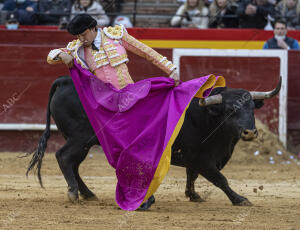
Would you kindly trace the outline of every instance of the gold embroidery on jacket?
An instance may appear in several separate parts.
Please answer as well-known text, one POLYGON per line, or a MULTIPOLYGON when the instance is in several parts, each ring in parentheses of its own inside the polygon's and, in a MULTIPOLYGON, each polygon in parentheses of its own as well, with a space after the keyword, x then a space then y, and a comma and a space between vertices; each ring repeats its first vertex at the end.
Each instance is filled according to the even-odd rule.
POLYGON ((110 60, 111 67, 112 65, 113 67, 121 64, 122 63, 127 62, 129 61, 126 54, 124 54, 119 56, 118 56, 111 59, 110 60))
POLYGON ((120 56, 117 51, 118 50, 113 50, 105 52, 107 53, 109 59, 116 58, 114 57, 120 56))
POLYGON ((121 63, 128 62, 127 54, 126 53, 121 55, 118 53, 116 45, 114 43, 110 43, 104 33, 102 37, 103 44, 107 44, 108 45, 104 45, 103 49, 108 57, 108 62, 109 60, 110 65, 114 67, 121 64, 121 63))
POLYGON ((109 62, 107 59, 108 58, 104 58, 104 59, 97 60, 96 63, 96 67, 99 68, 110 63, 109 62))
POLYGON ((72 51, 78 48, 79 48, 79 44, 81 43, 79 39, 75 40, 71 41, 73 42, 69 42, 66 48, 68 50, 72 51))
POLYGON ((122 69, 123 71, 122 65, 119 65, 115 67, 116 69, 117 77, 120 89, 125 87, 127 85, 124 79, 123 73, 122 69))
POLYGON ((105 51, 116 50, 117 49, 115 45, 113 44, 108 44, 110 45, 105 45, 104 48, 105 51))
POLYGON ((99 59, 103 59, 108 57, 107 56, 106 54, 96 54, 95 56, 94 54, 95 61, 99 59))
POLYGON ((124 75, 125 73, 125 80, 127 84, 131 83, 135 83, 134 82, 131 77, 129 73, 128 68, 126 64, 122 64, 119 66, 122 66, 123 72, 124 75))
POLYGON ((121 39, 123 37, 124 31, 123 25, 117 25, 113 27, 105 27, 103 30, 106 36, 112 39, 121 39))

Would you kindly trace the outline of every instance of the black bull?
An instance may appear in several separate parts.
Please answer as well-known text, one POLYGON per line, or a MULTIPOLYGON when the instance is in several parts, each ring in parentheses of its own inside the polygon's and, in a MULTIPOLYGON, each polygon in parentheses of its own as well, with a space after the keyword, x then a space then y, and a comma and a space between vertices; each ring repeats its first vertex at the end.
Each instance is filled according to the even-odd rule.
MULTIPOLYGON (((255 125, 254 110, 263 106, 263 100, 267 98, 271 98, 279 92, 281 85, 281 78, 276 88, 269 92, 251 92, 241 89, 234 89, 226 87, 213 90, 211 96, 204 100, 193 99, 187 111, 184 122, 179 134, 172 147, 172 164, 186 168, 187 180, 185 194, 192 201, 198 202, 203 201, 199 195, 194 191, 194 183, 198 176, 200 174, 216 186, 223 190, 234 205, 251 205, 247 198, 240 196, 230 188, 227 179, 220 171, 226 164, 231 157, 235 146, 239 139, 247 141, 251 140, 257 136, 257 131, 255 125)), ((85 184, 78 173, 79 166, 88 154, 90 148, 94 145, 100 145, 91 126, 77 94, 71 79, 68 77, 59 77, 53 84, 50 91, 47 112, 47 124, 44 132, 40 139, 39 144, 34 153, 28 168, 27 173, 36 166, 38 170, 38 177, 42 187, 41 172, 42 161, 47 145, 47 141, 50 136, 50 116, 52 116, 58 128, 61 132, 66 140, 66 144, 56 152, 56 157, 61 170, 68 184, 68 195, 71 201, 78 201, 78 190, 84 199, 92 199, 96 197, 85 184)))

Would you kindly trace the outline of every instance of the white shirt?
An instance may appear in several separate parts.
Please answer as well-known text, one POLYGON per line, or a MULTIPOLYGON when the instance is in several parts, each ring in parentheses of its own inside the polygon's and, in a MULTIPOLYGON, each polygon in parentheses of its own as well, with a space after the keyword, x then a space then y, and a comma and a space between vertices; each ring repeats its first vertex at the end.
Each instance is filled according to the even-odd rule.
MULTIPOLYGON (((98 29, 96 37, 94 41, 95 46, 98 48, 100 47, 102 39, 101 36, 101 29, 98 29)), ((78 55, 79 57, 85 64, 87 67, 87 63, 85 62, 85 58, 83 46, 81 46, 78 50, 78 55)))

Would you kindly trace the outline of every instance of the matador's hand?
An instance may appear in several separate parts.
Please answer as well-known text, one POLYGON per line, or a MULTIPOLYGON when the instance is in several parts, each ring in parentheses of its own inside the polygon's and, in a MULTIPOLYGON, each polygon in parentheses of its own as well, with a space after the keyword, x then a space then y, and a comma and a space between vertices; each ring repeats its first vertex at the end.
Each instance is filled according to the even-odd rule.
POLYGON ((175 86, 175 87, 179 85, 180 84, 180 80, 174 80, 175 86))
POLYGON ((73 62, 73 57, 67 53, 63 52, 61 52, 58 56, 62 61, 63 62, 70 68, 71 66, 72 68, 73 62))
POLYGON ((175 70, 171 73, 170 78, 174 79, 175 85, 176 86, 178 86, 180 83, 178 72, 175 70))

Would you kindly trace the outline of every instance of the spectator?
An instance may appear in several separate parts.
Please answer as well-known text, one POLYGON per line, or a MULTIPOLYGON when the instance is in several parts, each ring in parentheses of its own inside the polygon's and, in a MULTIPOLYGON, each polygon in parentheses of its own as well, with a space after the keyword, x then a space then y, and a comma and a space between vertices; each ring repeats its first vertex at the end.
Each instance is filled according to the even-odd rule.
POLYGON ((130 20, 127 16, 117 16, 114 21, 113 24, 113 26, 118 25, 122 25, 120 24, 124 25, 125 28, 129 28, 133 27, 133 26, 130 20))
POLYGON ((0 0, 0 24, 5 24, 7 15, 7 11, 4 11, 2 10, 3 6, 3 1, 0 0))
POLYGON ((171 22, 171 26, 176 27, 180 27, 199 28, 207 28, 208 26, 208 9, 209 8, 205 7, 203 0, 187 0, 185 4, 181 5, 178 9, 175 16, 172 18, 171 22))
POLYGON ((39 16, 39 23, 42 24, 58 25, 62 19, 62 17, 69 17, 69 16, 71 9, 72 4, 71 0, 40 0, 38 4, 39 16))
POLYGON ((117 14, 121 12, 122 8, 122 3, 123 5, 124 0, 104 0, 100 1, 98 0, 98 2, 101 2, 103 7, 104 7, 105 11, 109 13, 117 13, 117 14))
POLYGON ((20 24, 23 25, 33 25, 37 23, 37 14, 36 16, 37 5, 35 2, 28 0, 6 0, 2 9, 2 10, 12 12, 16 12, 17 19, 20 24))
POLYGON ((212 28, 237 28, 238 26, 238 18, 236 14, 236 12, 238 5, 235 3, 230 2, 230 0, 214 0, 214 2, 210 5, 209 12, 210 10, 209 17, 209 27, 212 28))
POLYGON ((6 21, 5 24, 6 28, 9 30, 17 30, 19 27, 19 23, 16 16, 16 13, 10 13, 6 16, 8 16, 6 21))
POLYGON ((298 24, 297 6, 298 0, 281 0, 275 8, 275 19, 285 19, 287 23, 287 28, 290 29, 295 29, 298 24))
POLYGON ((268 2, 268 0, 242 0, 239 2, 239 6, 237 10, 237 14, 239 17, 239 26, 242 28, 254 28, 263 29, 266 25, 268 21, 267 19, 268 15, 274 16, 274 5, 268 2))
POLYGON ((215 0, 202 0, 204 1, 204 5, 209 9, 209 7, 213 2, 215 0))
POLYGON ((71 14, 71 19, 73 19, 77 14, 81 14, 85 13, 91 15, 97 22, 99 27, 100 26, 107 26, 110 22, 110 20, 103 9, 103 7, 97 1, 91 0, 76 0, 72 7, 71 14))
POLYGON ((121 13, 122 6, 122 2, 123 4, 124 0, 115 0, 115 12, 119 13, 120 11, 121 13))
POLYGON ((60 18, 59 25, 59 29, 64 30, 66 30, 68 25, 69 21, 67 18, 69 17, 66 16, 64 16, 60 18))
POLYGON ((287 23, 283 20, 276 20, 274 26, 274 37, 270 39, 264 44, 263 49, 285 49, 289 50, 290 49, 299 50, 299 46, 298 41, 292 38, 286 36, 287 32, 287 23))

